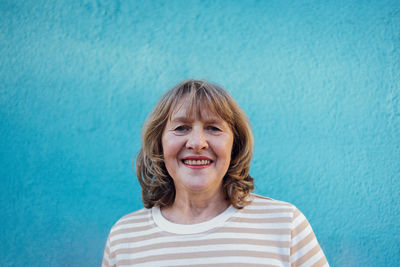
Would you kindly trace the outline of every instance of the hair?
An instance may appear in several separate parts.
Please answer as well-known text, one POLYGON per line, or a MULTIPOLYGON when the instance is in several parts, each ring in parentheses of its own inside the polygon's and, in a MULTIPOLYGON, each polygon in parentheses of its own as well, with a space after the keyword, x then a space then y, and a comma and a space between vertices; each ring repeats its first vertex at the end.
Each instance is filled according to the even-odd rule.
POLYGON ((190 79, 182 82, 165 93, 159 101, 152 112, 147 119, 143 126, 142 133, 142 146, 137 156, 136 163, 136 167, 137 177, 141 186, 142 200, 146 208, 157 206, 163 207, 172 205, 175 199, 175 188, 174 183, 167 170, 164 161, 162 143, 162 136, 165 126, 175 110, 176 110, 181 99, 184 99, 190 108, 189 113, 191 116, 195 114, 201 116, 201 110, 206 108, 213 113, 227 122, 232 130, 234 137, 230 165, 223 179, 222 184, 226 199, 236 208, 242 208, 249 203, 248 198, 250 193, 254 188, 254 183, 253 179, 249 174, 251 160, 253 152, 253 138, 248 118, 235 101, 226 90, 219 86, 206 81, 190 79))

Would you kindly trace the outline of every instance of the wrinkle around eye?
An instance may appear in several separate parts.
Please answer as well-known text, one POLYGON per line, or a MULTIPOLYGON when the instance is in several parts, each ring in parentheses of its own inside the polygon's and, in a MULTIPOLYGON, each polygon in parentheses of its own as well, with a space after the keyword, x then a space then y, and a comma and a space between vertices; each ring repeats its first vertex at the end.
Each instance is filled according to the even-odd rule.
POLYGON ((189 130, 189 127, 181 125, 180 126, 174 127, 173 130, 175 132, 185 132, 189 130))
POLYGON ((219 127, 213 126, 207 126, 206 129, 211 131, 214 132, 221 132, 222 131, 219 127))

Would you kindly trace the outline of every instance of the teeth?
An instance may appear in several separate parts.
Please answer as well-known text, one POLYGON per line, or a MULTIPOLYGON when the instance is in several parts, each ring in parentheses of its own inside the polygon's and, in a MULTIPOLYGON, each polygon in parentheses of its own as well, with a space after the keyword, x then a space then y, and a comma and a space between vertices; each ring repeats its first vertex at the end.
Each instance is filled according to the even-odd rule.
POLYGON ((184 160, 184 163, 188 165, 206 165, 210 164, 210 160, 184 160))

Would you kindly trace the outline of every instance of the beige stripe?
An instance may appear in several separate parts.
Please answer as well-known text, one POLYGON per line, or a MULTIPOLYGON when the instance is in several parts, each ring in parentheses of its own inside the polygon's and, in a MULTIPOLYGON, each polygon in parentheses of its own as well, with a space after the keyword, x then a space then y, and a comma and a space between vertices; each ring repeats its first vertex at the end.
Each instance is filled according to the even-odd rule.
POLYGON ((232 222, 236 222, 253 223, 289 223, 291 222, 291 218, 289 217, 282 217, 264 218, 257 218, 235 217, 228 221, 232 222))
POLYGON ((110 255, 110 252, 108 244, 107 244, 105 248, 105 253, 108 255, 110 255))
POLYGON ((134 217, 138 215, 143 215, 147 213, 149 213, 150 210, 142 209, 144 210, 140 210, 132 212, 120 218, 120 220, 124 220, 130 218, 130 217, 134 217))
POLYGON ((213 257, 252 257, 270 259, 275 259, 286 262, 289 262, 289 256, 265 252, 249 251, 233 251, 230 250, 226 251, 212 251, 202 252, 184 253, 180 253, 157 255, 149 256, 141 258, 125 260, 118 261, 118 264, 122 265, 137 264, 146 263, 154 261, 170 260, 185 259, 206 258, 213 257))
POLYGON ((295 266, 299 266, 304 263, 319 252, 321 250, 318 244, 317 245, 304 255, 300 258, 295 261, 292 265, 292 267, 295 266))
POLYGON ((106 259, 104 257, 102 262, 103 266, 108 267, 110 266, 108 262, 109 261, 104 260, 106 259))
POLYGON ((291 255, 292 255, 298 251, 300 249, 304 247, 316 237, 314 236, 313 232, 312 232, 308 235, 301 241, 297 244, 291 248, 291 255))
POLYGON ((150 212, 151 210, 152 209, 147 209, 143 208, 142 210, 139 210, 130 214, 133 216, 136 215, 142 215, 150 212))
POLYGON ((251 267, 277 267, 276 265, 262 264, 258 264, 248 263, 244 264, 232 263, 222 263, 218 264, 194 264, 196 265, 191 264, 190 267, 227 267, 236 267, 242 266, 251 267))
POLYGON ((292 207, 292 205, 288 203, 279 202, 273 201, 267 201, 269 200, 265 201, 258 201, 255 199, 256 200, 252 201, 251 205, 254 206, 283 206, 292 207))
POLYGON ((287 213, 287 212, 292 210, 288 208, 287 208, 284 208, 280 209, 254 209, 256 210, 249 209, 245 209, 241 211, 244 214, 265 214, 282 213, 287 213))
POLYGON ((233 233, 231 234, 239 233, 243 233, 258 234, 263 235, 267 234, 278 235, 290 235, 290 229, 267 229, 249 228, 229 227, 225 227, 218 230, 218 233, 233 233))
POLYGON ((300 217, 301 213, 298 209, 294 209, 293 214, 293 222, 299 215, 300 217))
POLYGON ((122 248, 115 251, 116 254, 131 254, 158 249, 166 248, 166 247, 170 248, 175 247, 175 248, 195 246, 223 245, 230 244, 256 245, 261 246, 270 246, 276 248, 289 248, 290 242, 281 241, 261 240, 246 239, 230 238, 224 238, 222 239, 195 240, 176 242, 166 242, 149 245, 133 248, 122 248))
POLYGON ((133 223, 138 223, 145 222, 149 221, 149 218, 147 217, 143 218, 133 218, 126 220, 122 221, 118 221, 115 225, 114 227, 117 226, 133 223))
POLYGON ((122 237, 122 238, 112 241, 110 244, 111 247, 121 244, 127 243, 138 242, 148 240, 155 238, 158 238, 164 236, 159 232, 155 233, 152 233, 152 234, 135 237, 131 237, 127 238, 122 237))
POLYGON ((304 220, 303 222, 294 229, 293 228, 292 235, 292 239, 294 238, 306 228, 310 225, 308 224, 307 220, 304 220))
POLYGON ((117 258, 116 257, 116 256, 115 252, 112 252, 111 249, 112 249, 110 246, 110 254, 108 255, 109 259, 117 258))
POLYGON ((321 267, 328 263, 326 257, 322 257, 322 258, 312 265, 312 267, 321 267))
POLYGON ((109 236, 111 240, 114 236, 121 234, 128 233, 132 233, 139 232, 151 229, 155 227, 154 224, 153 225, 149 225, 138 227, 132 227, 123 229, 115 230, 117 231, 112 231, 109 236))

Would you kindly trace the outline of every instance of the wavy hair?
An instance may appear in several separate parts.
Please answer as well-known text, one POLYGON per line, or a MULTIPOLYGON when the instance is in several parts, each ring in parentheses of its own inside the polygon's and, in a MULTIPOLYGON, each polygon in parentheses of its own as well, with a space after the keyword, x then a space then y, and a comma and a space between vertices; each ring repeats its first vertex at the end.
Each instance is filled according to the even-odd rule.
POLYGON ((141 186, 142 198, 145 207, 150 208, 154 206, 158 206, 162 207, 172 205, 175 198, 175 188, 174 183, 167 170, 163 159, 162 136, 165 126, 178 106, 179 101, 183 98, 190 108, 189 115, 197 114, 201 116, 201 110, 206 108, 210 111, 224 120, 228 123, 233 133, 234 138, 230 165, 223 179, 222 184, 226 199, 236 208, 243 208, 248 202, 248 197, 250 193, 254 188, 254 183, 253 179, 249 174, 251 160, 253 152, 253 138, 248 118, 235 101, 226 90, 219 86, 205 81, 190 79, 182 82, 165 93, 159 101, 152 112, 148 117, 143 126, 142 133, 142 145, 136 159, 136 167, 137 177, 141 186))

